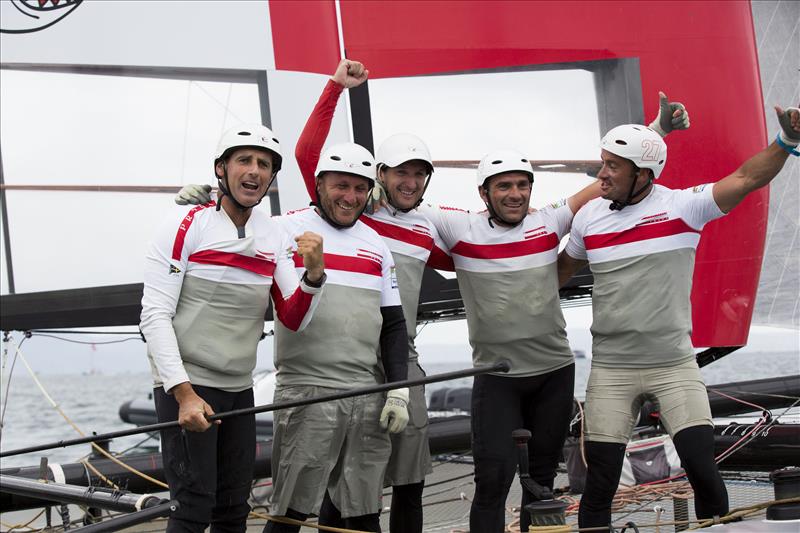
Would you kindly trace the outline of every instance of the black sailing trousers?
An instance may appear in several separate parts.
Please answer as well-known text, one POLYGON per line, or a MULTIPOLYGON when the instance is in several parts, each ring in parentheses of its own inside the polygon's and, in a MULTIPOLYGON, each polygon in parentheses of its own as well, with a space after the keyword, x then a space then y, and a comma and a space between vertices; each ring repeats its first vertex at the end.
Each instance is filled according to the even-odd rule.
MULTIPOLYGON (((255 455, 255 419, 253 414, 223 419, 220 425, 213 424, 206 432, 192 432, 174 428, 161 431, 162 455, 166 480, 170 488, 170 497, 179 501, 180 509, 170 517, 166 529, 167 533, 201 533, 210 525, 211 533, 240 533, 246 531, 246 521, 250 508, 247 502, 252 484, 255 455)), ((252 388, 239 392, 229 392, 214 388, 194 385, 193 390, 211 406, 215 413, 251 407, 254 403, 252 388)), ((173 396, 166 393, 162 387, 154 388, 154 398, 159 422, 177 420, 179 405, 173 396)))
MULTIPOLYGON (((528 444, 530 475, 539 484, 552 488, 560 455, 567 433, 572 408, 575 370, 574 363, 545 374, 527 377, 514 377, 486 375, 475 376, 472 394, 472 446, 475 469, 475 492, 470 515, 470 531, 485 533, 502 533, 505 529, 505 502, 517 468, 517 456, 511 436, 512 430, 524 428, 532 432, 532 439, 528 444)), ((521 530, 526 532, 530 522, 526 512, 521 515, 521 530)), ((531 501, 530 495, 523 491, 523 505, 531 501)))

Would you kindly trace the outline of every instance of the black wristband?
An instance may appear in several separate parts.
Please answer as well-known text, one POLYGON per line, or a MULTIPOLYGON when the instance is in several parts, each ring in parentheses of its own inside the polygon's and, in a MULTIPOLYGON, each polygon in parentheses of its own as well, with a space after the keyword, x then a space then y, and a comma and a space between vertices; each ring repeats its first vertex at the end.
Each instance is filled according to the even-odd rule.
POLYGON ((327 273, 323 273, 323 275, 317 282, 313 282, 308 279, 308 272, 306 271, 301 278, 304 283, 308 286, 312 288, 320 288, 325 282, 327 277, 327 273))

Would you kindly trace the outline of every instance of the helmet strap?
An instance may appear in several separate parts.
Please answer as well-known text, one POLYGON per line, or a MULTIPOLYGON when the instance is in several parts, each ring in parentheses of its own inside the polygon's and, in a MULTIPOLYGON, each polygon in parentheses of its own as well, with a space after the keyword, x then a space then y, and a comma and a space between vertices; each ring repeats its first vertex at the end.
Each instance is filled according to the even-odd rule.
POLYGON ((381 168, 391 168, 381 163, 378 169, 378 173, 375 180, 378 181, 384 186, 389 205, 393 208, 392 216, 396 216, 397 212, 407 213, 416 209, 417 209, 424 199, 424 195, 429 185, 432 175, 432 171, 428 173, 423 187, 423 191, 416 203, 411 207, 402 209, 397 207, 395 202, 392 197, 391 193, 386 186, 384 181, 381 179, 380 172, 381 168))
POLYGON ((644 185, 634 192, 634 190, 636 183, 636 174, 634 174, 627 198, 624 202, 612 201, 609 209, 613 211, 621 211, 625 207, 634 203, 632 202, 633 198, 637 197, 645 191, 653 183, 653 179, 651 176, 644 185))
MULTIPOLYGON (((491 202, 491 197, 489 192, 489 188, 485 180, 482 186, 488 199, 485 203, 490 216, 489 215, 488 222, 493 229, 495 226, 492 221, 493 220, 497 221, 500 225, 511 228, 515 227, 524 222, 525 218, 524 215, 518 222, 511 222, 504 219, 498 214, 491 202)), ((534 179, 530 178, 531 186, 534 179)))
POLYGON ((270 188, 276 177, 277 172, 273 173, 265 192, 259 200, 250 206, 247 206, 239 202, 231 192, 228 183, 227 165, 223 161, 223 176, 221 177, 217 176, 219 184, 219 191, 216 209, 218 212, 222 205, 222 200, 224 196, 227 196, 233 204, 235 208, 243 212, 253 208, 260 204, 263 199, 268 193, 270 188))
POLYGON ((319 184, 319 177, 315 186, 316 201, 311 203, 320 215, 326 222, 337 230, 350 228, 356 224, 366 208, 366 203, 356 218, 349 224, 342 224, 336 221, 333 217, 324 207, 320 199, 319 184))

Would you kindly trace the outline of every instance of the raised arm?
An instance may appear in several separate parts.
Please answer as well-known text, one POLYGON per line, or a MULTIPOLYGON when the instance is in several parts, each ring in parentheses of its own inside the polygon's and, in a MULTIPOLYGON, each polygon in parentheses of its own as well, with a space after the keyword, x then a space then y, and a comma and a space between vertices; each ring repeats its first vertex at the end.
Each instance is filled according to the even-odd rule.
POLYGON ((800 108, 790 108, 785 111, 777 105, 775 108, 781 128, 776 140, 765 149, 748 159, 744 164, 731 174, 714 184, 712 191, 714 199, 721 211, 727 213, 737 205, 750 193, 768 184, 780 171, 790 154, 798 155, 797 147, 800 142, 800 108))
POLYGON ((368 72, 361 63, 344 59, 339 64, 335 72, 326 85, 317 103, 311 113, 297 142, 295 156, 308 192, 312 200, 316 201, 316 193, 315 172, 319 157, 330 130, 331 124, 339 97, 344 89, 355 87, 363 83, 368 78, 368 72))

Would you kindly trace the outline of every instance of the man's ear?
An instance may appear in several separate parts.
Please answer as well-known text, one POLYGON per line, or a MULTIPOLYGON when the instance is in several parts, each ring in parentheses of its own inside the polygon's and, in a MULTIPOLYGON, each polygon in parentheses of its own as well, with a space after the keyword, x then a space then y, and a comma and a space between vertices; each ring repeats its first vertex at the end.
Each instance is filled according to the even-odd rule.
POLYGON ((484 202, 484 203, 488 203, 489 202, 488 193, 484 186, 480 185, 479 184, 478 189, 479 194, 484 202))
POLYGON ((652 170, 648 168, 638 168, 636 172, 636 183, 644 182, 645 181, 652 180, 653 178, 652 170))
POLYGON ((225 169, 225 161, 223 160, 219 160, 215 165, 215 172, 217 177, 221 179, 224 177, 225 169))

